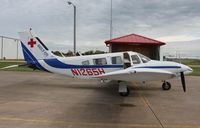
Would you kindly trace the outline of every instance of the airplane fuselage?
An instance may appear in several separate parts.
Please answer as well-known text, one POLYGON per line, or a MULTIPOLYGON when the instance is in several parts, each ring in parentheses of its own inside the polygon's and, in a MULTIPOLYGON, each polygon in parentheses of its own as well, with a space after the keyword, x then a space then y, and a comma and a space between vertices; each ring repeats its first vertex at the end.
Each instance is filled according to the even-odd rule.
MULTIPOLYGON (((139 69, 137 68, 144 69, 158 69, 170 72, 171 72, 178 75, 174 76, 174 77, 178 76, 182 69, 183 70, 190 70, 190 68, 184 65, 178 63, 165 61, 146 60, 146 61, 142 60, 143 55, 142 57, 141 55, 135 52, 126 52, 128 54, 129 62, 129 67, 125 67, 126 63, 125 61, 124 54, 125 52, 122 52, 118 53, 112 53, 95 55, 70 57, 65 58, 61 57, 58 57, 50 59, 46 59, 38 61, 43 68, 44 66, 47 71, 59 74, 65 75, 69 77, 88 79, 96 79, 96 76, 99 76, 110 72, 127 69, 139 69)), ((146 81, 157 80, 161 80, 161 78, 156 76, 148 76, 148 80, 146 76, 137 76, 140 74, 135 73, 135 77, 131 76, 131 81, 146 81)))

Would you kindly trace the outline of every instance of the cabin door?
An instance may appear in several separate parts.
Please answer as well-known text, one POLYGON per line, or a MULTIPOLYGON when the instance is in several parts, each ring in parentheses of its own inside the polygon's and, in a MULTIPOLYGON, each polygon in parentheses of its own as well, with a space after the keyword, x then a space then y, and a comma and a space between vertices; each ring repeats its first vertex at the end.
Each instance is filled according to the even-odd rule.
POLYGON ((123 60, 124 64, 124 69, 125 69, 131 66, 131 64, 130 55, 126 52, 124 53, 123 54, 123 58, 124 62, 123 60))

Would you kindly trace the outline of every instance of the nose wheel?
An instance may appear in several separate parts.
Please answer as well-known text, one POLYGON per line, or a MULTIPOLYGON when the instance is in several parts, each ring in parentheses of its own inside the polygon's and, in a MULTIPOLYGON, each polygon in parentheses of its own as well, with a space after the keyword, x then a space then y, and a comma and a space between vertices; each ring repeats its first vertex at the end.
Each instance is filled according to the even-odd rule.
POLYGON ((164 81, 164 83, 162 85, 162 89, 165 90, 170 90, 171 88, 171 84, 168 82, 164 81))

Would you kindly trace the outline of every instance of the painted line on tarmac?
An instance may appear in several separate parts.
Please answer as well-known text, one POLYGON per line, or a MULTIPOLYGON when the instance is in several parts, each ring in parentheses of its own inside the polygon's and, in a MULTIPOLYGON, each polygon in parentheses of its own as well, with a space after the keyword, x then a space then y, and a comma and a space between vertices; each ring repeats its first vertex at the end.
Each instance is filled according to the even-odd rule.
MULTIPOLYGON (((154 115, 156 119, 157 119, 160 124, 159 128, 160 127, 165 128, 200 128, 200 125, 163 125, 160 120, 156 114, 153 110, 149 101, 148 98, 143 95, 142 92, 137 92, 137 93, 144 105, 144 107, 148 107, 154 115)), ((140 87, 136 86, 136 90, 137 89, 140 87)))
POLYGON ((152 112, 154 116, 157 120, 162 128, 164 128, 164 126, 159 118, 151 106, 151 105, 148 99, 144 96, 143 97, 143 98, 151 111, 152 112))
MULTIPOLYGON (((145 107, 148 108, 149 108, 149 109, 152 113, 154 117, 155 117, 159 124, 159 127, 164 128, 164 127, 161 121, 156 114, 152 108, 150 103, 148 99, 141 93, 143 92, 137 92, 137 93, 142 101, 143 101, 145 107)), ((135 87, 138 88, 138 86, 135 87)))
MULTIPOLYGON (((46 125, 52 124, 63 125, 73 126, 74 125, 91 126, 108 127, 123 127, 123 128, 128 127, 145 128, 143 127, 148 128, 160 128, 160 126, 158 125, 148 124, 150 125, 140 124, 128 124, 106 123, 94 123, 80 122, 72 121, 56 120, 40 119, 31 119, 18 117, 10 116, 0 116, 0 121, 10 121, 23 122, 34 123, 38 123, 46 125)), ((170 128, 200 128, 200 125, 165 125, 165 127, 170 128)))
POLYGON ((103 127, 120 127, 127 128, 131 127, 142 128, 146 127, 147 128, 159 128, 159 126, 157 125, 152 125, 136 124, 127 124, 111 123, 93 123, 81 122, 69 121, 55 120, 39 119, 30 119, 17 117, 7 116, 0 116, 0 121, 11 121, 24 122, 33 123, 50 124, 64 125, 68 125, 72 126, 74 125, 89 126, 94 126, 98 127, 96 126, 103 127))

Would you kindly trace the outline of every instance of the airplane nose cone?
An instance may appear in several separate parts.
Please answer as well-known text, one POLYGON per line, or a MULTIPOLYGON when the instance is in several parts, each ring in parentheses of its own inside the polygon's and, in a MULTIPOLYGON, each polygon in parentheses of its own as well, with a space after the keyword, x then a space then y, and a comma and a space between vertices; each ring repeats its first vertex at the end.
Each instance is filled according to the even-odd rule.
POLYGON ((193 72, 193 69, 188 66, 188 70, 192 72, 193 72))
POLYGON ((184 72, 184 74, 189 74, 193 72, 193 69, 188 66, 181 64, 181 72, 184 72))
POLYGON ((188 66, 188 70, 185 72, 189 72, 187 73, 189 74, 193 72, 193 69, 189 67, 188 66))

